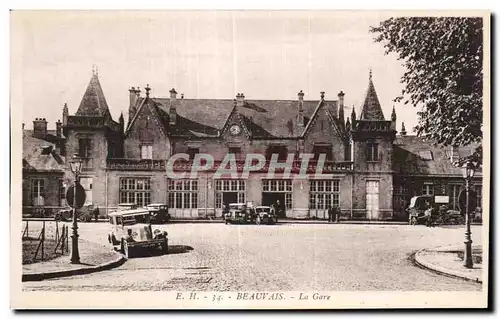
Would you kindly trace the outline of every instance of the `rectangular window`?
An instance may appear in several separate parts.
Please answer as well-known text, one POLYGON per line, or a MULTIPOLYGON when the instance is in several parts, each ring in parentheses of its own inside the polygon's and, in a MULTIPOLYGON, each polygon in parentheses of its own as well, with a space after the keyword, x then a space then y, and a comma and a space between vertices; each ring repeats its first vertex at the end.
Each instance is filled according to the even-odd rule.
POLYGON ((82 157, 86 158, 91 157, 91 139, 89 138, 80 138, 79 141, 79 149, 78 153, 80 157, 82 157))
POLYGON ((169 206, 175 208, 181 209, 196 208, 198 207, 198 181, 185 179, 186 180, 168 180, 167 185, 168 183, 169 195, 168 193, 169 202, 169 206))
MULTIPOLYGON (((245 189, 245 180, 215 180, 215 202, 216 208, 221 208, 223 203, 224 193, 235 193, 236 197, 237 198, 233 199, 240 203, 245 203, 246 198, 245 189)), ((229 204, 231 203, 226 203, 229 204)))
POLYGON ((331 161, 333 158, 332 150, 332 146, 330 145, 324 145, 318 146, 320 145, 314 145, 313 148, 314 159, 312 160, 319 160, 320 155, 324 154, 325 156, 325 160, 327 161, 331 161))
POLYGON ((373 142, 369 142, 367 143, 366 152, 366 160, 369 162, 374 162, 379 160, 378 144, 373 142))
POLYGON ((58 182, 59 186, 59 198, 60 200, 64 200, 65 198, 65 188, 64 183, 62 179, 61 178, 58 182))
POLYGON ((239 147, 230 147, 229 150, 228 154, 233 154, 234 158, 237 160, 241 159, 240 158, 241 152, 241 148, 239 147))
POLYGON ((153 153, 152 155, 153 150, 152 149, 152 145, 141 145, 141 159, 153 159, 153 153))
POLYGON ((267 148, 266 153, 266 159, 269 160, 271 159, 273 154, 277 154, 277 158, 278 162, 286 161, 287 159, 288 154, 288 150, 286 146, 280 145, 272 145, 267 148))
POLYGON ((32 179, 31 182, 31 196, 33 201, 33 205, 38 206, 38 205, 42 206, 44 205, 45 191, 45 180, 43 179, 32 179))
POLYGON ((120 199, 120 203, 135 203, 139 207, 143 207, 151 204, 151 182, 149 178, 120 178, 120 193, 119 197, 120 199))
POLYGON ((310 194, 309 205, 311 209, 318 209, 322 210, 330 208, 332 206, 339 206, 340 188, 340 180, 316 180, 314 181, 310 181, 310 194))
POLYGON ((457 184, 458 185, 450 185, 449 191, 450 189, 449 196, 451 209, 456 210, 460 210, 459 203, 459 196, 462 186, 457 184))
POLYGON ((477 194, 477 207, 482 207, 482 185, 476 185, 475 188, 475 190, 477 194))
POLYGON ((351 161, 352 159, 351 154, 351 150, 352 146, 351 143, 346 143, 345 148, 344 160, 347 161, 351 161))
POLYGON ((189 159, 192 160, 194 159, 195 155, 199 153, 199 149, 197 148, 190 148, 192 147, 188 148, 187 153, 189 155, 189 159))
POLYGON ((291 180, 286 180, 280 179, 278 180, 262 180, 262 192, 267 193, 284 193, 285 197, 284 201, 285 205, 285 209, 292 209, 292 184, 291 180))
POLYGON ((433 196, 434 194, 434 185, 430 184, 424 184, 422 187, 422 195, 426 195, 433 196))

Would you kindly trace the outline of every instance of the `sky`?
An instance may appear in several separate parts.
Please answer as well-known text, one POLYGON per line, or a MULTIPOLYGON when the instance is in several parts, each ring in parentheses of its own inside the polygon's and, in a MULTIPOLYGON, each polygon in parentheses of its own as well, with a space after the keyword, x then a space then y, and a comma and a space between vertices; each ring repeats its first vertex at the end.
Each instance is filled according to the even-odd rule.
POLYGON ((318 100, 322 90, 327 100, 336 100, 341 89, 345 94, 346 117, 354 106, 358 117, 368 84, 369 70, 372 69, 373 80, 385 117, 389 121, 393 105, 397 114, 397 130, 404 121, 407 131, 417 124, 417 108, 392 102, 404 86, 399 82, 404 70, 394 54, 385 55, 383 45, 375 42, 368 28, 391 16, 382 12, 284 11, 95 11, 72 11, 15 12, 11 13, 11 108, 22 108, 22 120, 30 130, 36 117, 46 117, 50 129, 54 129, 56 120, 62 119, 62 106, 67 102, 70 115, 75 113, 92 75, 93 64, 97 66, 99 78, 112 116, 116 121, 122 111, 127 122, 130 86, 151 87, 151 96, 168 98, 170 89, 174 88, 186 98, 217 98, 232 99, 241 91, 247 99, 280 99, 295 100, 299 91, 304 90, 306 100, 318 100))

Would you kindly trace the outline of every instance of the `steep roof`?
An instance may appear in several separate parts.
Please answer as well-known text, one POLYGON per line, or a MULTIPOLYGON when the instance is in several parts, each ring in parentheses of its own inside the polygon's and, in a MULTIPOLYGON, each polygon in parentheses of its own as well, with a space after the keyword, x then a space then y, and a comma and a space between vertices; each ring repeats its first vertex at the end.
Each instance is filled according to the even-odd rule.
MULTIPOLYGON (((301 135, 307 122, 302 127, 297 124, 298 106, 298 101, 290 100, 245 100, 243 107, 238 107, 238 112, 252 137, 261 138, 297 137, 301 135)), ((194 136, 216 136, 224 127, 235 105, 235 101, 228 99, 178 99, 176 110, 178 115, 176 128, 170 128, 170 132, 174 129, 175 134, 194 136)), ((170 109, 170 100, 166 98, 151 98, 159 111, 160 115, 164 117, 163 122, 168 127, 168 116, 170 109)), ((303 101, 303 112, 305 119, 309 120, 320 101, 303 101)), ((324 106, 328 108, 333 114, 337 114, 337 101, 324 101, 324 106)))
MULTIPOLYGON (((451 148, 433 145, 431 141, 427 141, 422 137, 409 135, 407 136, 397 136, 394 145, 394 169, 396 173, 408 175, 437 175, 462 176, 461 168, 456 167, 452 164, 451 157, 451 148)), ((472 144, 465 147, 461 147, 457 149, 457 156, 461 157, 465 157, 473 153, 478 144, 472 144)), ((482 172, 477 172, 479 176, 482 172)))
POLYGON ((385 120, 384 116, 372 79, 372 74, 370 70, 368 87, 363 104, 362 109, 360 116, 360 120, 374 120, 383 121, 385 120))
POLYGON ((23 170, 42 172, 58 172, 63 173, 65 169, 64 159, 51 150, 55 150, 55 144, 32 136, 32 131, 23 131, 23 170))
POLYGON ((100 83, 96 72, 94 72, 92 76, 76 113, 77 116, 107 116, 111 117, 107 103, 100 83))

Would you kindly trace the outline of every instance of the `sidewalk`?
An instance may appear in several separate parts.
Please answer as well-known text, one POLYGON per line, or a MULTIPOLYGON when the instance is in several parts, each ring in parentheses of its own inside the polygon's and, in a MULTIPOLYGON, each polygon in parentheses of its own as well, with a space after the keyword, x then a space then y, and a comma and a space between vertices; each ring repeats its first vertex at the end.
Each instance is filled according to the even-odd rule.
POLYGON ((465 268, 463 259, 464 245, 459 246, 450 246, 430 248, 422 249, 415 254, 415 259, 416 263, 425 268, 444 274, 480 283, 482 283, 482 247, 479 245, 473 245, 473 268, 471 269, 465 268))
POLYGON ((61 277, 85 274, 109 269, 117 267, 125 262, 125 256, 113 251, 110 246, 101 245, 80 239, 79 246, 80 264, 70 264, 71 248, 69 255, 60 257, 47 261, 40 262, 32 264, 23 265, 23 270, 22 281, 38 281, 51 278, 61 277))

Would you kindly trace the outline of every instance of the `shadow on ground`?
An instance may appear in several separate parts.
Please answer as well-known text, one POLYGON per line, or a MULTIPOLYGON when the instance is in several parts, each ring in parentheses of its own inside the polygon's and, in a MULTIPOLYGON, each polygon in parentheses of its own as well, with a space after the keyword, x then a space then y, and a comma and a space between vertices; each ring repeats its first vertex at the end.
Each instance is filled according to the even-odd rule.
MULTIPOLYGON (((144 258, 165 255, 159 250, 150 250, 145 249, 141 250, 135 251, 134 250, 133 255, 131 258, 144 258)), ((194 250, 194 248, 190 246, 186 245, 169 245, 169 250, 167 255, 180 254, 187 253, 193 250, 194 250)))

